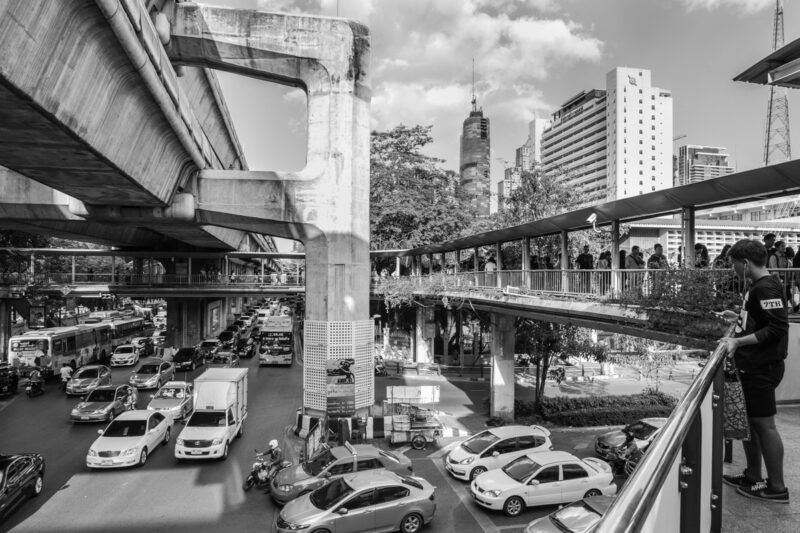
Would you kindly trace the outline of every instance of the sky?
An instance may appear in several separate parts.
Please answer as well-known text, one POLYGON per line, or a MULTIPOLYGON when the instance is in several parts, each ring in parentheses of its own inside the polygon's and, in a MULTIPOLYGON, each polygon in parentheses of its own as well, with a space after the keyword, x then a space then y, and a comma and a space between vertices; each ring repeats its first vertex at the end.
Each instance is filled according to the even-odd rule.
MULTIPOLYGON (((549 117, 563 103, 582 90, 605 87, 605 74, 617 66, 651 69, 654 86, 673 92, 675 136, 686 135, 674 143, 675 153, 682 143, 726 147, 739 171, 761 166, 768 90, 763 86, 733 82, 732 78, 771 52, 774 0, 339 0, 338 15, 365 23, 371 32, 371 129, 385 131, 399 124, 433 125, 434 142, 426 152, 444 160, 442 167, 458 171, 460 127, 470 111, 473 57, 478 104, 491 121, 492 179, 500 179, 506 161, 513 161, 515 149, 527 139, 527 124, 534 116, 549 117)), ((299 90, 220 72, 220 82, 251 170, 298 170, 305 162, 305 99, 299 90)), ((337 16, 337 0, 212 0, 208 3, 246 9, 337 16)), ((800 36, 800 2, 786 1, 785 6, 785 38, 787 43, 800 36)), ((789 91, 790 128, 799 133, 800 100, 789 91)))

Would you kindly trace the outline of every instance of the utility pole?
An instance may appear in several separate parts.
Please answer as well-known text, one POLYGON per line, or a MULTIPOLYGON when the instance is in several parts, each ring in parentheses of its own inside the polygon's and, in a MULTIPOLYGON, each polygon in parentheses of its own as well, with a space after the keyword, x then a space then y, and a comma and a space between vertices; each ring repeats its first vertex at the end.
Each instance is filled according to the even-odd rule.
MULTIPOLYGON (((764 144, 764 166, 791 160, 790 137, 787 89, 784 87, 770 86, 764 144)), ((772 50, 774 51, 784 46, 784 21, 782 1, 776 0, 776 5, 773 24, 772 50)))

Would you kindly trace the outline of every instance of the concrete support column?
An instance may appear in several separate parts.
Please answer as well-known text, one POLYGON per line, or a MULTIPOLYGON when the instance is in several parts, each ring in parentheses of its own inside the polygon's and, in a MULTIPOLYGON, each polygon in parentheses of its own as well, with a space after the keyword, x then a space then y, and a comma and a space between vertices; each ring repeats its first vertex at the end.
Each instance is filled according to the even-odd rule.
POLYGON ((682 236, 683 246, 682 255, 683 265, 687 268, 695 268, 695 207, 686 207, 682 209, 682 236))
POLYGON ((8 346, 10 337, 12 332, 11 327, 11 303, 9 299, 0 297, 0 360, 8 362, 8 346))
POLYGON ((35 256, 32 252, 30 259, 30 275, 33 281, 34 278, 35 280, 35 273, 36 275, 35 268, 35 256))
POLYGON ((429 276, 432 276, 433 274, 433 255, 434 254, 431 253, 427 254, 429 262, 429 276))
POLYGON ((530 287, 530 271, 531 267, 530 254, 530 237, 524 237, 522 240, 522 283, 523 287, 529 289, 530 287))
POLYGON ((71 280, 72 284, 75 284, 76 280, 76 257, 73 255, 71 258, 71 280))
POLYGON ((170 347, 189 347, 198 344, 203 338, 203 309, 207 303, 205 299, 195 298, 167 298, 167 338, 165 346, 170 347))
POLYGON ((192 264, 192 258, 188 256, 187 261, 187 283, 192 283, 192 277, 193 273, 192 264))
POLYGON ((434 307, 424 307, 416 309, 415 340, 415 351, 414 358, 416 362, 431 363, 434 361, 434 354, 433 345, 435 334, 434 307))
POLYGON ((115 268, 115 256, 111 256, 111 282, 113 285, 116 281, 115 268))
POLYGON ((492 365, 491 379, 490 416, 500 417, 508 421, 513 421, 514 417, 515 382, 514 369, 514 340, 515 336, 514 317, 512 316, 493 313, 490 318, 492 330, 491 355, 492 365))
POLYGON ((617 295, 620 294, 622 285, 621 273, 618 271, 625 266, 620 264, 619 247, 619 220, 613 220, 611 228, 611 268, 613 272, 611 278, 611 287, 613 294, 617 295))
POLYGON ((459 348, 458 352, 459 358, 459 365, 463 370, 464 364, 463 340, 462 336, 463 328, 463 312, 461 308, 459 308, 455 311, 456 313, 456 325, 458 340, 458 344, 459 348))
POLYGON ((458 274, 460 270, 460 262, 461 250, 459 249, 454 252, 455 257, 454 272, 454 273, 458 274))
POLYGON ((568 242, 568 231, 561 231, 561 257, 560 266, 562 278, 562 291, 567 292, 569 291, 569 278, 568 273, 569 265, 568 242))
POLYGON ((399 277, 401 272, 401 265, 400 258, 398 255, 395 259, 395 274, 398 278, 399 277))
POLYGON ((474 262, 473 271, 475 274, 475 279, 474 281, 475 285, 481 285, 479 278, 479 248, 474 246, 473 251, 473 260, 474 262))

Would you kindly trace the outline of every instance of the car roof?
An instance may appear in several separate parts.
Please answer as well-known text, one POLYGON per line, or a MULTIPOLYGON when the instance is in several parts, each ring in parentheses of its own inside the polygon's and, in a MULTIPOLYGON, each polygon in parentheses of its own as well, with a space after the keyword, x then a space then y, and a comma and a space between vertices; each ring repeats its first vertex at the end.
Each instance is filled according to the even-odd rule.
POLYGON ((132 410, 126 411, 118 415, 115 419, 115 421, 136 420, 147 420, 150 414, 157 412, 148 410, 136 409, 138 410, 132 410))
POLYGON ((355 490, 359 490, 367 488, 375 488, 391 484, 395 484, 402 483, 402 479, 396 474, 386 470, 376 469, 374 470, 367 470, 351 474, 345 477, 346 483, 355 490))
POLYGON ((140 360, 141 365, 142 364, 158 364, 166 362, 161 358, 155 357, 148 357, 150 358, 145 358, 140 360))
POLYGON ((218 338, 214 337, 212 338, 207 338, 200 342, 218 342, 218 338))
POLYGON ((109 385, 105 385, 96 387, 92 392, 94 391, 101 390, 116 390, 120 387, 127 387, 130 385, 124 384, 111 384, 109 385))
POLYGON ((33 453, 20 453, 16 454, 12 453, 10 454, 0 454, 0 470, 4 469, 7 466, 16 459, 23 457, 31 457, 37 455, 33 453))
POLYGON ((548 451, 540 452, 532 451, 526 455, 541 466, 555 463, 559 463, 569 461, 581 461, 578 457, 570 453, 563 451, 548 451))
POLYGON ((126 343, 124 344, 119 345, 116 347, 117 349, 127 347, 133 348, 133 344, 131 343, 126 343))
POLYGON ((507 426, 503 426, 491 428, 488 431, 500 438, 504 438, 522 435, 547 435, 535 426, 513 425, 509 425, 507 426))
POLYGON ((162 387, 162 388, 167 387, 186 387, 190 385, 188 382, 184 381, 167 381, 162 387))
POLYGON ((90 365, 85 365, 77 369, 79 371, 87 369, 92 369, 109 368, 104 365, 96 364, 92 364, 90 365))
MULTIPOLYGON (((380 450, 376 447, 368 444, 361 444, 357 445, 350 445, 356 450, 356 455, 361 456, 375 457, 379 455, 380 450)), ((338 446, 336 447, 330 448, 331 453, 338 459, 352 455, 348 448, 345 446, 338 446)))
POLYGON ((639 420, 654 427, 659 428, 663 427, 666 423, 668 419, 663 417, 654 417, 650 418, 646 418, 639 420))

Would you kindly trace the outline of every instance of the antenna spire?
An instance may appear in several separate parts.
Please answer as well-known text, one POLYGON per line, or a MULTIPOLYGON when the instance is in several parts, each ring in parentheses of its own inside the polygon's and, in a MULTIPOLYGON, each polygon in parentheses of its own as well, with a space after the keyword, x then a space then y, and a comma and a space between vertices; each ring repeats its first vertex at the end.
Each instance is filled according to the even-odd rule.
POLYGON ((472 101, 471 99, 472 107, 472 111, 476 111, 477 110, 476 103, 477 101, 475 91, 475 61, 473 56, 472 61, 472 101))

